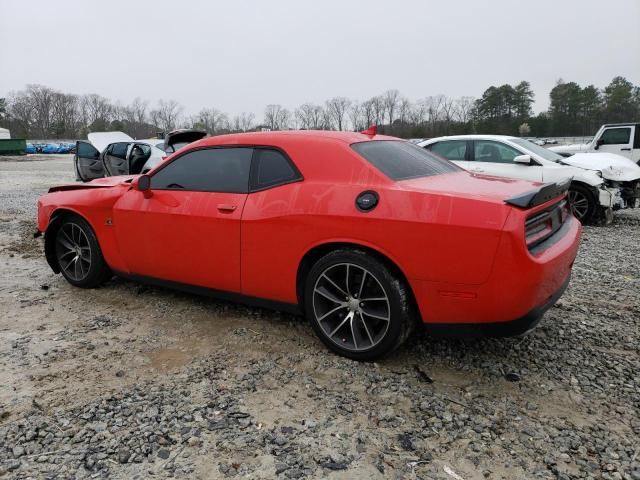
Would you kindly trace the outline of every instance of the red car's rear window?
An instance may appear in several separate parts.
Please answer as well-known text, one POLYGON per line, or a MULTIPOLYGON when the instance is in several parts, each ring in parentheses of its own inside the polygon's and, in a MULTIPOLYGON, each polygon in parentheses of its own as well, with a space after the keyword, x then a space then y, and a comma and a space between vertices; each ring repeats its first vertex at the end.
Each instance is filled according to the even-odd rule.
POLYGON ((461 169, 452 163, 436 156, 422 148, 405 141, 381 140, 353 143, 351 146, 355 151, 392 180, 396 181, 460 171, 461 169))

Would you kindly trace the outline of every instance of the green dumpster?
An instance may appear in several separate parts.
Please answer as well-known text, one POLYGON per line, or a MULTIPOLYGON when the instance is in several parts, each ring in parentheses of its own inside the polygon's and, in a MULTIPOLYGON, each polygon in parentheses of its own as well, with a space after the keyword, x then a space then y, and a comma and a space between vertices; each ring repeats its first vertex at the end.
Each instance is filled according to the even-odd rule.
POLYGON ((26 139, 0 139, 0 155, 20 155, 25 154, 26 148, 26 139))

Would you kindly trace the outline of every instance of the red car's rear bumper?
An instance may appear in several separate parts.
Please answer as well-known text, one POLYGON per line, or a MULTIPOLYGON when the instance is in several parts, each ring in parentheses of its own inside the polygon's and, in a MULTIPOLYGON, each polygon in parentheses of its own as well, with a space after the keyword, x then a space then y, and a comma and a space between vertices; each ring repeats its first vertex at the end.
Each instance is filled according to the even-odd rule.
POLYGON ((412 286, 426 329, 441 336, 500 336, 521 334, 533 328, 544 314, 560 297, 568 285, 572 268, 579 246, 581 225, 574 217, 570 217, 556 234, 533 252, 529 252, 523 245, 524 240, 518 233, 517 228, 505 230, 489 280, 481 285, 440 284, 432 282, 412 281, 412 286))
POLYGON ((457 323, 453 324, 433 323, 424 324, 424 328, 431 336, 443 338, 463 338, 486 337, 504 337, 520 335, 526 333, 534 328, 540 321, 547 310, 553 306, 562 295, 569 284, 570 275, 557 291, 543 304, 535 307, 523 316, 510 321, 487 323, 457 323))

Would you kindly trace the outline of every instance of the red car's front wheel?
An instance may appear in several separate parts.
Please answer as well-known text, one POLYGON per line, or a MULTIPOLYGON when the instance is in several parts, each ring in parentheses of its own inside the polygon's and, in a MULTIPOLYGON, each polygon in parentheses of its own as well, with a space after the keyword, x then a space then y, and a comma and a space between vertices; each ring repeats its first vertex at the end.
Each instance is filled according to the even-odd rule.
POLYGON ((386 354, 398 347, 407 337, 413 324, 410 312, 410 301, 404 282, 391 272, 389 268, 377 259, 362 251, 344 249, 329 253, 316 262, 309 273, 306 284, 305 301, 306 314, 323 343, 338 354, 357 360, 372 360, 386 354))
POLYGON ((84 288, 92 288, 98 286, 111 276, 111 272, 104 260, 96 237, 90 225, 82 217, 75 215, 68 215, 61 222, 56 231, 55 252, 56 258, 62 274, 72 285, 84 288))

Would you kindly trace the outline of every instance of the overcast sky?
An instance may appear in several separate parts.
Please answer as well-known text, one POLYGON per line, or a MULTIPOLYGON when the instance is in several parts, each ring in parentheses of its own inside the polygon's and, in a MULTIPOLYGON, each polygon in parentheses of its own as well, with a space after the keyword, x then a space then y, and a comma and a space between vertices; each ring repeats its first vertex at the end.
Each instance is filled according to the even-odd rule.
POLYGON ((72 93, 97 93, 126 104, 138 95, 154 103, 161 98, 178 100, 191 114, 203 107, 215 107, 231 114, 252 111, 260 121, 266 104, 279 103, 290 109, 308 101, 318 103, 336 95, 363 100, 393 87, 412 100, 441 93, 453 97, 467 95, 479 97, 488 86, 529 80, 536 94, 535 110, 547 109, 549 92, 558 78, 602 87, 619 74, 640 85, 640 0, 430 0, 367 0, 173 1, 105 0, 0 0, 0 97, 34 82, 72 93))

